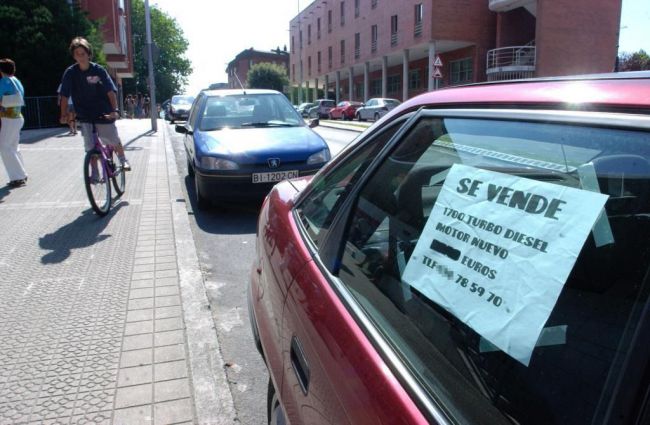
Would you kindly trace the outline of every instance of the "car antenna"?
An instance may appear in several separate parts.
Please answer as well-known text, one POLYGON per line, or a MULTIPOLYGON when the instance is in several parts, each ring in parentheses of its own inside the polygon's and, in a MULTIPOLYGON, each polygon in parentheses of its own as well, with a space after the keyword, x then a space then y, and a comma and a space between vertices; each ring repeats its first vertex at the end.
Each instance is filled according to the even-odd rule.
POLYGON ((232 72, 238 83, 243 91, 243 94, 246 95, 246 90, 240 80, 234 68, 232 72))

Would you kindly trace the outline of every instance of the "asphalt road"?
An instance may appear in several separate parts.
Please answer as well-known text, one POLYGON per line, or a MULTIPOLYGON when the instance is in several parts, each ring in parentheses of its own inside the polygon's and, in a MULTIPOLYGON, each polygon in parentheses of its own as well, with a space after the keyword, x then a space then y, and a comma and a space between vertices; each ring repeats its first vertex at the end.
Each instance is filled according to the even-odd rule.
MULTIPOLYGON (((173 126, 166 123, 172 139, 178 170, 190 214, 190 222, 212 312, 217 328, 217 333, 235 406, 240 423, 250 425, 267 424, 266 410, 268 374, 262 359, 256 351, 250 328, 246 300, 246 289, 248 284, 250 268, 254 258, 256 222, 261 201, 237 205, 217 205, 206 211, 200 211, 196 208, 193 179, 187 177, 187 164, 183 143, 183 135, 175 133, 173 126)), ((333 156, 359 134, 355 132, 317 126, 316 131, 325 139, 333 156)))

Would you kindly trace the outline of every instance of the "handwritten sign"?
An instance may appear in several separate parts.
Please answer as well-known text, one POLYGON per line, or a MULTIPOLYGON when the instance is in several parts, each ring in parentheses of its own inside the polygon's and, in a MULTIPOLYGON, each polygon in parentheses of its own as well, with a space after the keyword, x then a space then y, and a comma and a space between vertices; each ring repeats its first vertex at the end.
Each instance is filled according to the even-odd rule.
POLYGON ((456 164, 451 168, 413 253, 405 268, 401 279, 450 312, 494 345, 523 364, 528 365, 535 345, 588 235, 607 199, 607 195, 456 164))

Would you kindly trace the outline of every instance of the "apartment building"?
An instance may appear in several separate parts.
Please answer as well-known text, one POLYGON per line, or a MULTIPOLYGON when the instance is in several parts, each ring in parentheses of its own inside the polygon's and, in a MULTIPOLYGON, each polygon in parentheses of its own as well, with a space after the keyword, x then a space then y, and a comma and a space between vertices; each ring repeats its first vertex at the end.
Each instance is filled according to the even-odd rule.
POLYGON ((228 78, 228 88, 240 88, 239 80, 244 87, 248 87, 247 80, 248 72, 253 65, 260 63, 271 63, 279 65, 285 68, 288 73, 289 53, 285 45, 284 50, 279 48, 269 51, 265 51, 257 50, 252 47, 241 52, 228 64, 226 71, 228 78))
POLYGON ((613 71, 616 59, 622 0, 316 0, 290 21, 290 78, 293 85, 301 87, 297 101, 316 97, 319 89, 339 99, 364 101, 371 97, 392 97, 404 100, 421 93, 442 87, 485 81, 613 71))

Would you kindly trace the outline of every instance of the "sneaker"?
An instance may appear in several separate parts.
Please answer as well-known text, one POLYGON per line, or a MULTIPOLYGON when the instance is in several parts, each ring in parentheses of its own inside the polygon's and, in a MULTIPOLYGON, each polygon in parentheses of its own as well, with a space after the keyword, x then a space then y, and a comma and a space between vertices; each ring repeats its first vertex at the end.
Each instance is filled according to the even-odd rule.
POLYGON ((8 185, 10 187, 15 188, 23 186, 27 185, 26 184, 26 179, 27 181, 26 177, 25 179, 14 180, 9 182, 8 185))
POLYGON ((125 159, 121 161, 122 169, 125 171, 131 171, 132 169, 128 160, 125 159))

